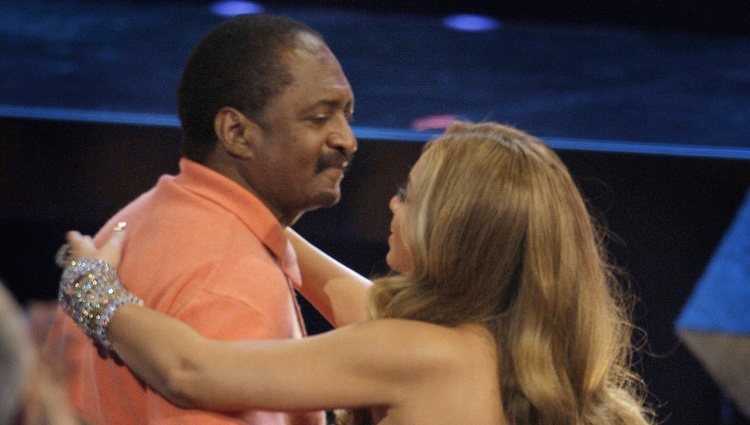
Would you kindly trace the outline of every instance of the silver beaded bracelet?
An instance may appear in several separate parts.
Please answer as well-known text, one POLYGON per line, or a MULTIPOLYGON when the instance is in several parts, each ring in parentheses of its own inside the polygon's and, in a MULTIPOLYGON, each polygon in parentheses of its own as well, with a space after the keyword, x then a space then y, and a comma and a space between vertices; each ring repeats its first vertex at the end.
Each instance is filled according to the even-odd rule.
POLYGON ((143 305, 143 301, 123 286, 118 277, 115 268, 103 260, 95 258, 81 258, 69 262, 65 268, 61 278, 58 296, 58 302, 67 315, 71 317, 79 328, 109 353, 113 352, 113 347, 107 336, 106 330, 111 318, 119 307, 126 304, 132 304, 143 305))

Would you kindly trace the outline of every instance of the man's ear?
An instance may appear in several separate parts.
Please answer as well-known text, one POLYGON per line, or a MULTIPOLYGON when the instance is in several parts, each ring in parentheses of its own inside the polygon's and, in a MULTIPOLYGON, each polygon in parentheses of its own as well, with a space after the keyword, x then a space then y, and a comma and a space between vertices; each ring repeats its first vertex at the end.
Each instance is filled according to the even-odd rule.
POLYGON ((252 158, 261 130, 259 126, 253 121, 247 118, 243 113, 236 109, 231 107, 223 107, 217 113, 214 120, 214 126, 219 145, 231 156, 247 159, 252 158))

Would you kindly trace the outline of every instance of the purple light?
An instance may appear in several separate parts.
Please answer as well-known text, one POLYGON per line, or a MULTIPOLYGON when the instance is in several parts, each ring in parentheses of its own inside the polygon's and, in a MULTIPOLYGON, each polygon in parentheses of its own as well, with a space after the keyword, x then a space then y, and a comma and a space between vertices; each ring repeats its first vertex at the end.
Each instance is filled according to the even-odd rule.
POLYGON ((265 10, 262 6, 256 3, 247 1, 221 1, 214 3, 211 7, 211 12, 219 16, 230 17, 245 14, 254 14, 261 13, 265 10))
POLYGON ((417 131, 440 130, 444 130, 454 121, 458 119, 457 116, 449 114, 444 114, 440 115, 434 115, 417 118, 411 122, 411 129, 417 131))
POLYGON ((443 24, 449 28, 461 31, 470 31, 474 32, 495 30, 501 26, 501 23, 497 20, 486 16, 469 14, 458 14, 449 16, 443 19, 443 24))

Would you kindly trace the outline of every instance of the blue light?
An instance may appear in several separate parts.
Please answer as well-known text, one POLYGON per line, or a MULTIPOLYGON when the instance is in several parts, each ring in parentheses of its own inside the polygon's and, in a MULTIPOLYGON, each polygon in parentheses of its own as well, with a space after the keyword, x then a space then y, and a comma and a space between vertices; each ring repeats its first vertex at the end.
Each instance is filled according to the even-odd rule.
MULTIPOLYGON (((556 137, 544 137, 543 139, 551 148, 566 151, 584 151, 652 155, 750 160, 750 148, 737 146, 709 146, 670 144, 614 140, 579 139, 556 137)), ((116 124, 176 128, 181 126, 177 116, 168 114, 107 111, 21 106, 0 104, 0 118, 8 118, 116 124)), ((440 131, 426 131, 422 132, 400 129, 373 127, 354 127, 353 130, 357 138, 364 140, 415 143, 423 143, 440 134, 440 131)))
POLYGON ((230 17, 245 14, 254 14, 261 13, 265 10, 262 6, 256 3, 247 1, 221 1, 214 3, 211 7, 211 12, 219 16, 230 17))
POLYGON ((443 24, 449 28, 461 31, 469 31, 473 32, 494 30, 500 27, 501 23, 496 19, 480 15, 466 14, 450 15, 443 19, 443 24))

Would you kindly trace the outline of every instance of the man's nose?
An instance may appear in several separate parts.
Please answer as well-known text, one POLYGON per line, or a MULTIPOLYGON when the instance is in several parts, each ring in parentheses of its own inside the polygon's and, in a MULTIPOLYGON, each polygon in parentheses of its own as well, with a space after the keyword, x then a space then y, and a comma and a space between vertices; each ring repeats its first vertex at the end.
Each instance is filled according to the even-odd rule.
POLYGON ((329 146, 343 153, 347 156, 351 156, 357 151, 358 145, 352 129, 348 121, 344 120, 333 134, 329 138, 329 146))

